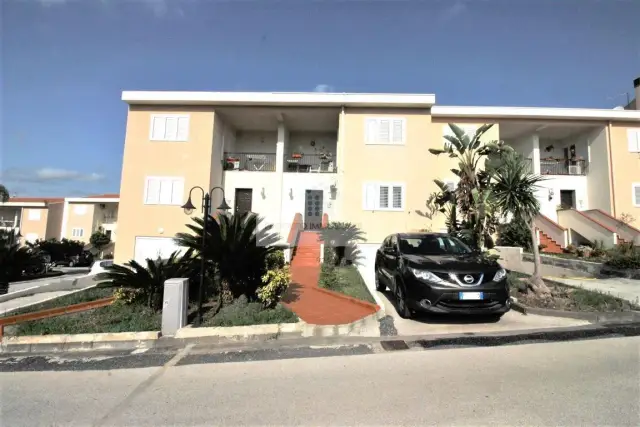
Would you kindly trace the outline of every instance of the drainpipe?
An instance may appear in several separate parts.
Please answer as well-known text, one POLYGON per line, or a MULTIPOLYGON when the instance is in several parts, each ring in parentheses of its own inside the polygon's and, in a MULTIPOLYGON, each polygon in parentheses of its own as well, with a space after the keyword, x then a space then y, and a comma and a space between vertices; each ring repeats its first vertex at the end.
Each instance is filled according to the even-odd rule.
POLYGON ((611 144, 611 134, 612 124, 610 120, 607 125, 606 132, 606 138, 607 142, 606 146, 608 151, 609 163, 609 175, 610 189, 611 195, 610 199, 612 216, 616 218, 616 208, 615 187, 613 169, 612 153, 611 144))

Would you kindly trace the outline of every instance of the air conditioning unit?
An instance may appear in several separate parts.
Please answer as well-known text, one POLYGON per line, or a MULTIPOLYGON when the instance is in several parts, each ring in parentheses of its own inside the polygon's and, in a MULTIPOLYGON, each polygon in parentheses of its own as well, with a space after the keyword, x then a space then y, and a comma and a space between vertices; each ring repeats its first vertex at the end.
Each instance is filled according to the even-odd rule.
POLYGON ((106 204, 100 204, 100 206, 99 204, 100 208, 105 209, 106 208, 106 204))
POLYGON ((581 175, 581 165, 569 165, 568 167, 569 175, 581 175))

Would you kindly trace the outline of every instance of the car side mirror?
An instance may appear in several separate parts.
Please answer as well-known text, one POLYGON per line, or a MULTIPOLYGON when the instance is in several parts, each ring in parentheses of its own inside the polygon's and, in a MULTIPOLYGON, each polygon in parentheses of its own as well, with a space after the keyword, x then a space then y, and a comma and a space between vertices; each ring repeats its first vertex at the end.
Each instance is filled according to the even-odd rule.
POLYGON ((384 252, 389 255, 395 255, 397 254, 397 250, 395 248, 391 247, 389 248, 385 248, 384 252))

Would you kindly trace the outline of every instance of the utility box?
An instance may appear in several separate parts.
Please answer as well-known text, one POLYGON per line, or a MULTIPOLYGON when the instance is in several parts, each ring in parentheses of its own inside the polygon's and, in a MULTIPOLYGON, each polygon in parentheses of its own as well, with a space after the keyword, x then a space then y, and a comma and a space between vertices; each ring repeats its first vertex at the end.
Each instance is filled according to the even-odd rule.
POLYGON ((164 286, 163 298, 162 319, 161 332, 163 336, 174 336, 177 330, 187 325, 188 297, 189 279, 185 278, 176 278, 165 281, 164 286))

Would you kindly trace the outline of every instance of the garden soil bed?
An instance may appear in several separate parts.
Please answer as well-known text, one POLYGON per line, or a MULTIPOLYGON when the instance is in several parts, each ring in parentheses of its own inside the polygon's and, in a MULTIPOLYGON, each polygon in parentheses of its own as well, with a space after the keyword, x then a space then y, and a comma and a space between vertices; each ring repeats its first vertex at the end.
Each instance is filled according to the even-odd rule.
POLYGON ((511 295, 517 299, 518 303, 529 307, 574 312, 586 312, 590 313, 601 312, 625 312, 633 310, 640 310, 640 307, 625 300, 618 298, 606 293, 579 288, 575 288, 554 282, 546 280, 544 281, 551 291, 551 298, 543 299, 530 292, 526 293, 519 292, 515 286, 512 284, 511 295))

